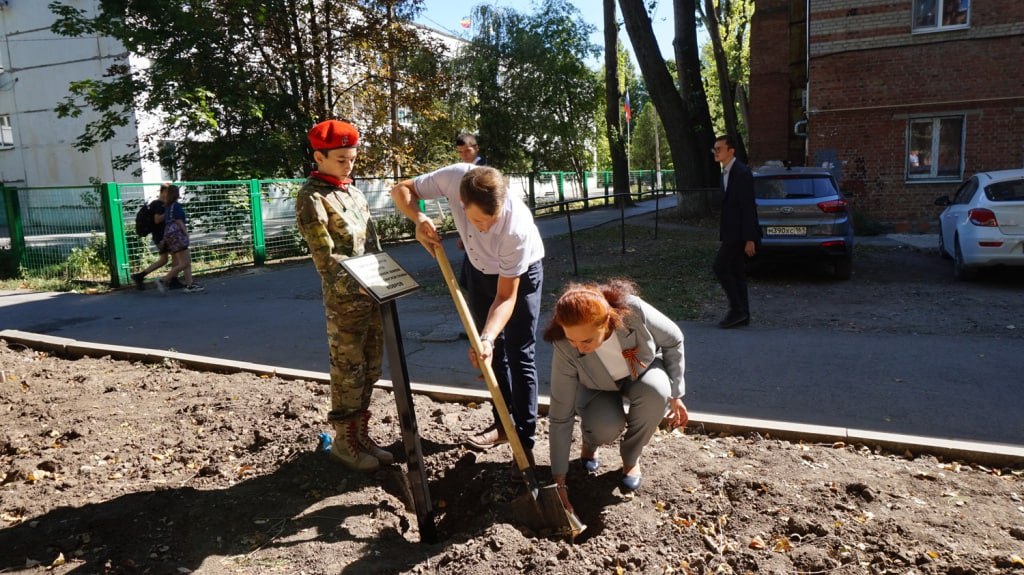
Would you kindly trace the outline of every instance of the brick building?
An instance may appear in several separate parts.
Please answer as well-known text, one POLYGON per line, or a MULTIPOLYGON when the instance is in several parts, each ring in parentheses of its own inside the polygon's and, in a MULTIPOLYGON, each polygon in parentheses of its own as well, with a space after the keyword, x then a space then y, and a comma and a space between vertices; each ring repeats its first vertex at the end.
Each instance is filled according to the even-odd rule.
POLYGON ((751 35, 751 82, 750 157, 754 166, 769 160, 787 159, 795 164, 831 166, 860 216, 898 230, 924 231, 934 224, 940 208, 933 205, 935 197, 952 193, 974 172, 1024 166, 1024 73, 1019 71, 1024 58, 1024 0, 757 0, 751 35))

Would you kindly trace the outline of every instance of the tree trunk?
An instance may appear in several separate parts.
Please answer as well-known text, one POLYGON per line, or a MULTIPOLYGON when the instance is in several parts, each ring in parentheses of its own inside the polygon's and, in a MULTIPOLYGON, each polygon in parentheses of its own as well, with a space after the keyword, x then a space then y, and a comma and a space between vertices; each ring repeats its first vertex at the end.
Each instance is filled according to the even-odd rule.
POLYGON ((736 142, 736 156, 746 164, 748 160, 744 142, 739 129, 737 114, 736 98, 734 85, 729 77, 728 59, 724 51, 718 14, 715 9, 714 0, 704 0, 704 19, 711 41, 719 86, 720 96, 722 100, 723 114, 727 133, 733 136, 736 142))
MULTIPOLYGON (((700 170, 702 183, 705 187, 718 185, 720 180, 720 170, 710 150, 713 146, 716 135, 712 123, 702 76, 699 46, 697 36, 697 21, 696 0, 673 0, 675 23, 675 48, 677 68, 679 72, 681 93, 684 104, 692 120, 691 134, 697 151, 694 160, 695 169, 700 170)), ((702 201, 700 206, 703 213, 708 213, 709 207, 702 201)))
POLYGON ((693 154, 692 143, 685 135, 690 119, 658 48, 653 32, 651 21, 643 0, 619 0, 626 29, 652 102, 666 129, 666 135, 675 168, 679 188, 697 187, 701 185, 696 173, 692 168, 692 160, 693 154))
MULTIPOLYGON (((626 155, 625 144, 619 114, 618 49, 615 0, 603 0, 604 18, 605 66, 605 106, 606 130, 612 164, 614 193, 629 193, 628 160, 626 155)), ((615 197, 615 204, 625 200, 629 197, 615 197)))

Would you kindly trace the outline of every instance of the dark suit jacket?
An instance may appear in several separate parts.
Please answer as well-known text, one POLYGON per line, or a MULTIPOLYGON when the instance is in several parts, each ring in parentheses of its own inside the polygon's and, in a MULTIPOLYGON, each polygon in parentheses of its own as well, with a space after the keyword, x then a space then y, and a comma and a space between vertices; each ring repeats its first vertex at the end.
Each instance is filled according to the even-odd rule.
POLYGON ((761 231, 757 216, 752 173, 748 166, 736 159, 733 164, 728 177, 728 187, 723 194, 720 225, 720 241, 734 243, 743 243, 747 241, 754 241, 760 245, 761 231))

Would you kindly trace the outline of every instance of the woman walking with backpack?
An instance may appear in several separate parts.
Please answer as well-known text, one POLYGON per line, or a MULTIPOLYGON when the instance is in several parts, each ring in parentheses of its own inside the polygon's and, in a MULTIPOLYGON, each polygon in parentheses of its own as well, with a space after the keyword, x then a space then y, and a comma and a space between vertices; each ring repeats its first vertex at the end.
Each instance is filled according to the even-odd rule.
MULTIPOLYGON (((151 221, 146 222, 145 233, 151 234, 152 240, 159 254, 157 260, 140 272, 130 275, 139 291, 145 289, 144 280, 147 275, 167 264, 170 259, 169 253, 163 244, 164 228, 164 216, 167 199, 167 192, 170 187, 174 187, 170 182, 166 182, 161 185, 158 198, 149 203, 144 215, 140 210, 139 218, 145 217, 151 221)), ((176 289, 186 287, 175 276, 169 284, 169 288, 176 289)), ((138 235, 145 235, 141 230, 138 235)), ((137 226, 140 224, 137 218, 137 226)))
POLYGON ((192 275, 186 212, 178 201, 180 197, 180 187, 171 184, 166 191, 165 211, 163 216, 164 232, 162 247, 171 254, 172 266, 162 279, 156 280, 157 286, 161 293, 166 293, 170 283, 179 273, 183 273, 184 282, 186 286, 183 291, 188 294, 201 293, 205 291, 204 287, 193 281, 192 275))

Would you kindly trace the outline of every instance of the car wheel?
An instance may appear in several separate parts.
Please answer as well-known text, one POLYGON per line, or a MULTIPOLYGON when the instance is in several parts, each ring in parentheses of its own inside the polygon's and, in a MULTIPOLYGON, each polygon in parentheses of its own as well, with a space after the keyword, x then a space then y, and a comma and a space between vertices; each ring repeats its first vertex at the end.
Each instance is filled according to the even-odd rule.
POLYGON ((834 275, 837 279, 846 280, 850 280, 852 273, 852 258, 846 257, 837 259, 833 262, 834 270, 834 275))
POLYGON ((941 225, 940 223, 938 237, 939 235, 939 246, 940 256, 944 259, 949 260, 953 259, 951 255, 947 252, 942 231, 941 225))
POLYGON ((969 267, 964 263, 961 249, 958 237, 955 239, 954 252, 954 272, 957 279, 965 281, 970 281, 976 278, 977 274, 977 270, 969 267))

